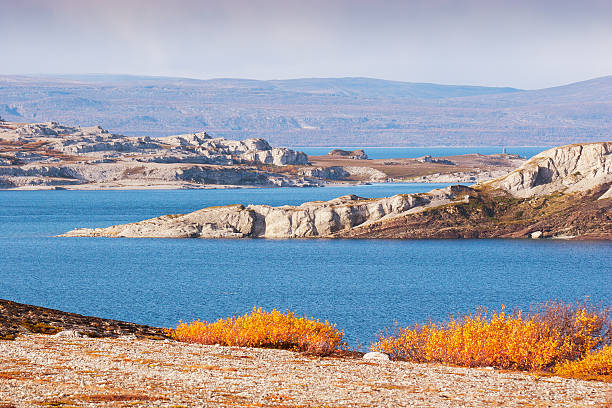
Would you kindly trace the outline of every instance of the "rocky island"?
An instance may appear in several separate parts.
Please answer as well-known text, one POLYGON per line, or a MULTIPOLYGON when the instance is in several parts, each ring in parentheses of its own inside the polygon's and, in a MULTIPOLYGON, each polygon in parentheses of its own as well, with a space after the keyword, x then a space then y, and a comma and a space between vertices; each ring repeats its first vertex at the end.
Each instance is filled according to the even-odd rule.
POLYGON ((397 195, 392 197, 372 199, 349 195, 325 202, 308 202, 299 206, 235 205, 206 208, 187 214, 173 214, 133 223, 93 229, 75 229, 62 236, 75 237, 246 238, 396 238, 401 239, 424 238, 553 238, 612 239, 612 142, 567 145, 551 149, 537 155, 512 172, 494 180, 470 186, 457 185, 420 194, 397 195))

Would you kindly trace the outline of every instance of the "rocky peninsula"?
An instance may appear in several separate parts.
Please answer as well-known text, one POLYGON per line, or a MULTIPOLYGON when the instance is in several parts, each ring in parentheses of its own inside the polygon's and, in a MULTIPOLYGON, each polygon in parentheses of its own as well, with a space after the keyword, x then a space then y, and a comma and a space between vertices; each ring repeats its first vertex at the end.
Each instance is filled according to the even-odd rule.
POLYGON ((419 194, 406 194, 385 198, 371 199, 350 195, 324 202, 308 202, 299 206, 235 205, 205 208, 192 213, 167 215, 134 223, 94 229, 77 229, 62 235, 71 237, 247 238, 397 238, 402 239, 425 238, 535 238, 612 239, 612 142, 601 142, 557 147, 538 154, 511 173, 491 181, 471 186, 458 185, 419 194))

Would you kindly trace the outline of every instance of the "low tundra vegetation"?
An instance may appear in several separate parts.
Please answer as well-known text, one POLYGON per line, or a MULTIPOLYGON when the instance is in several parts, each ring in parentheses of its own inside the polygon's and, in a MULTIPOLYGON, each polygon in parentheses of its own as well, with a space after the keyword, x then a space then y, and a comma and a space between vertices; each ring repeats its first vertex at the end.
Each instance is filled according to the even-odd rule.
POLYGON ((391 335, 381 335, 370 349, 388 354, 393 358, 416 362, 434 362, 473 367, 490 366, 506 369, 553 372, 559 375, 578 377, 592 375, 608 377, 612 375, 612 327, 609 317, 609 309, 591 306, 586 303, 569 304, 558 302, 550 302, 528 313, 518 310, 508 313, 504 307, 498 312, 481 309, 474 313, 459 317, 444 323, 417 324, 410 327, 396 329, 391 335))
POLYGON ((612 345, 607 345, 598 350, 588 352, 583 359, 575 361, 567 361, 554 367, 555 374, 570 377, 612 376, 612 345))
POLYGON ((260 308, 254 308, 251 312, 243 316, 221 319, 211 323, 203 321, 195 321, 189 324, 180 323, 177 328, 168 331, 169 335, 179 341, 207 344, 216 344, 230 346, 274 348, 285 349, 310 353, 318 355, 328 355, 338 350, 345 349, 346 345, 343 339, 343 332, 327 321, 323 322, 305 317, 299 317, 293 312, 281 312, 275 309, 270 312, 265 311, 260 308))
MULTIPOLYGON (((608 308, 593 306, 586 302, 571 304, 560 302, 549 302, 526 312, 519 310, 508 312, 502 304, 501 311, 491 311, 484 309, 440 323, 417 324, 404 328, 396 328, 392 334, 382 335, 371 346, 371 350, 386 353, 393 359, 424 363, 439 363, 473 367, 493 366, 497 368, 549 373, 569 377, 612 380, 612 325, 608 308)), ((196 321, 188 324, 181 322, 176 329, 168 329, 168 335, 179 341, 230 346, 276 348, 305 352, 324 356, 349 348, 343 340, 343 332, 328 322, 299 316, 292 312, 267 311, 254 307, 251 312, 241 316, 221 319, 214 322, 196 321)))

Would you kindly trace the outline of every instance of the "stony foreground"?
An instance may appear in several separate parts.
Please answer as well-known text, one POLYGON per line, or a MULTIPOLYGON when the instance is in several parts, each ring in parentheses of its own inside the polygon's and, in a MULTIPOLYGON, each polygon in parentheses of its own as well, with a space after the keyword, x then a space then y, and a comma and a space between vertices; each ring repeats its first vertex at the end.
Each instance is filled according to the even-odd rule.
POLYGON ((612 384, 602 382, 573 380, 488 369, 471 369, 399 362, 377 362, 348 358, 319 358, 286 351, 197 345, 164 340, 137 339, 132 336, 113 338, 70 338, 37 334, 19 336, 15 341, 0 341, 0 407, 76 406, 81 407, 111 406, 115 407, 150 406, 178 407, 182 406, 333 407, 391 407, 406 406, 429 407, 604 407, 612 404, 612 384))

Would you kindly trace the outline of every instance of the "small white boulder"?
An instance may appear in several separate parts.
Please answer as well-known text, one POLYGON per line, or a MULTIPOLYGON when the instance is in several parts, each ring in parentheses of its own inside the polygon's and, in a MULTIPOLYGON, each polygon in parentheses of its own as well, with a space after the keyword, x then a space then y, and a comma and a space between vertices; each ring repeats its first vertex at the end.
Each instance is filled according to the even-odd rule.
POLYGON ((379 352, 368 352, 370 353, 366 353, 363 357, 364 360, 385 361, 390 361, 389 356, 386 354, 379 352))
POLYGON ((53 335, 54 337, 65 338, 80 338, 85 337, 76 331, 70 330, 63 330, 53 335))
POLYGON ((533 239, 537 239, 541 238, 543 233, 541 232, 543 231, 536 231, 531 233, 531 238, 533 239))

